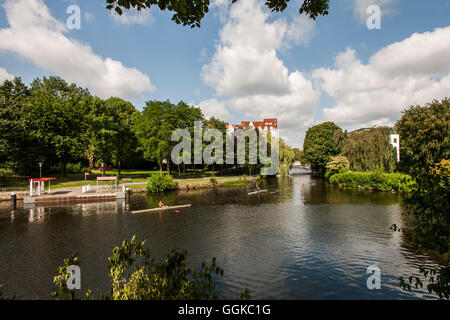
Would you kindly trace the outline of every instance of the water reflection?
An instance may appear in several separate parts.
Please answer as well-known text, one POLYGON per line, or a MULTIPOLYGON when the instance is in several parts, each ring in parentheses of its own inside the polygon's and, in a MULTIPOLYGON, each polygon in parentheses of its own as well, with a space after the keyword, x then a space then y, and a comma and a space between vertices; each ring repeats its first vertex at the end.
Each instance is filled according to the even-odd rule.
POLYGON ((243 187, 208 189, 175 192, 160 196, 134 195, 129 203, 124 201, 44 206, 28 206, 13 210, 9 207, 0 207, 0 283, 5 283, 5 294, 16 294, 18 298, 47 298, 52 288, 52 277, 64 258, 77 251, 81 261, 83 287, 106 290, 109 283, 106 270, 106 260, 114 246, 135 234, 141 239, 149 239, 154 255, 158 258, 163 257, 172 248, 187 249, 190 253, 189 261, 195 264, 217 256, 219 265, 225 269, 225 277, 218 282, 219 294, 225 298, 236 298, 243 288, 249 288, 254 298, 297 299, 361 299, 388 299, 430 297, 424 292, 405 293, 398 288, 397 277, 417 272, 417 268, 422 262, 433 264, 427 257, 416 255, 403 245, 401 234, 388 231, 392 223, 402 224, 400 195, 373 193, 339 189, 308 175, 296 175, 288 178, 263 180, 261 187, 269 192, 258 195, 247 195, 256 188, 254 184, 243 187), (382 270, 382 291, 369 291, 366 286, 366 268, 371 264, 377 264, 382 270), (138 210, 157 207, 160 200, 169 205, 192 204, 192 207, 174 211, 131 214, 130 210, 138 210))

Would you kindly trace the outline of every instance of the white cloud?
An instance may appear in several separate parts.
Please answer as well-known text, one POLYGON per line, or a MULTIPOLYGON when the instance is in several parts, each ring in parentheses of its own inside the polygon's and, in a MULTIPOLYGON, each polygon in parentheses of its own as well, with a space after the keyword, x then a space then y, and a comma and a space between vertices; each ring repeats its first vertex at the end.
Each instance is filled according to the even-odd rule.
POLYGON ((8 73, 5 69, 0 67, 0 85, 6 80, 13 80, 14 78, 14 76, 8 73))
POLYGON ((208 99, 210 100, 206 100, 199 103, 198 107, 200 107, 206 119, 207 118, 208 119, 214 116, 214 117, 223 121, 229 121, 231 117, 230 113, 226 106, 224 102, 219 101, 216 99, 208 99))
POLYGON ((154 18, 151 14, 150 10, 143 10, 139 11, 135 9, 132 9, 128 10, 124 10, 121 16, 114 12, 111 15, 113 19, 116 23, 122 24, 133 25, 133 24, 140 25, 151 25, 155 20, 154 18))
POLYGON ((318 80, 323 91, 337 101, 334 106, 323 110, 323 120, 333 120, 339 124, 351 127, 356 127, 374 124, 391 124, 400 118, 402 110, 414 104, 422 104, 447 97, 450 91, 450 63, 448 59, 450 52, 450 27, 436 29, 432 32, 427 32, 420 34, 414 34, 410 37, 402 41, 394 43, 380 50, 372 56, 368 64, 364 64, 358 59, 354 50, 348 49, 337 56, 335 68, 329 69, 321 68, 314 71, 312 76, 318 80))
POLYGON ((36 66, 50 71, 70 82, 74 82, 82 86, 88 87, 93 93, 102 97, 119 96, 128 99, 137 99, 142 98, 142 93, 146 91, 154 91, 155 87, 151 83, 149 77, 135 68, 126 67, 119 61, 97 55, 92 50, 90 46, 81 43, 64 35, 68 31, 64 24, 54 18, 42 0, 6 0, 4 7, 10 28, 0 29, 0 50, 10 51, 33 62, 36 66))
POLYGON ((230 7, 227 21, 220 32, 220 42, 216 47, 216 51, 211 62, 203 67, 202 76, 205 83, 215 89, 216 93, 229 108, 240 112, 249 120, 260 120, 271 117, 278 117, 281 129, 292 129, 297 131, 309 126, 313 121, 315 110, 319 101, 320 93, 313 89, 312 83, 308 76, 298 71, 289 72, 281 59, 277 56, 277 52, 293 44, 307 44, 314 29, 314 22, 308 21, 300 17, 288 22, 285 18, 281 18, 269 21, 270 14, 263 2, 256 0, 238 1, 230 7))

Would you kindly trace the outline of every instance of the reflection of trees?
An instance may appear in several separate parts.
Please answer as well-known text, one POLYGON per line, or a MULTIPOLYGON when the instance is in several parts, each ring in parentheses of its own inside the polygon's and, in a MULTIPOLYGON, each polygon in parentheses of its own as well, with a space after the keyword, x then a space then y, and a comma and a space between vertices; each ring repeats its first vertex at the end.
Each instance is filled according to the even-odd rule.
POLYGON ((401 195, 387 192, 378 192, 364 191, 353 189, 344 189, 330 184, 324 179, 311 177, 310 184, 305 183, 304 200, 304 204, 321 204, 325 203, 334 204, 349 204, 368 203, 384 205, 391 205, 400 203, 401 199, 401 195))

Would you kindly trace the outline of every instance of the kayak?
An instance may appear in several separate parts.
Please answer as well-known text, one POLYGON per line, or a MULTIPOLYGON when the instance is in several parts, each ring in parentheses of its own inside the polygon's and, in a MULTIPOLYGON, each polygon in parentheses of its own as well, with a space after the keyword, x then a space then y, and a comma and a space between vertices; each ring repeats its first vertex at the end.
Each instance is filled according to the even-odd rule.
POLYGON ((133 214, 138 213, 144 213, 158 211, 175 210, 173 209, 187 208, 193 206, 190 204, 185 204, 187 205, 171 206, 170 206, 159 208, 148 209, 136 211, 132 211, 133 214))
POLYGON ((267 190, 259 190, 261 191, 249 192, 248 195, 252 195, 260 193, 267 192, 267 190))

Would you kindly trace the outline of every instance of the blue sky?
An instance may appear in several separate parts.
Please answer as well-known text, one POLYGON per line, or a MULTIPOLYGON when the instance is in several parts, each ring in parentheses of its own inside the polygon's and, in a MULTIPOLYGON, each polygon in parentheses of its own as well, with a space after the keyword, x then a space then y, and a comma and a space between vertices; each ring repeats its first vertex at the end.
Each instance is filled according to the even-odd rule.
POLYGON ((282 136, 293 146, 301 147, 305 130, 314 123, 331 120, 348 129, 369 125, 390 125, 399 118, 402 110, 409 105, 444 98, 450 91, 450 0, 421 1, 417 0, 331 0, 330 14, 314 22, 298 16, 299 1, 292 1, 283 13, 268 13, 261 0, 241 0, 233 6, 228 0, 212 0, 211 12, 203 19, 201 29, 184 27, 171 21, 171 14, 154 9, 144 14, 131 14, 120 21, 105 9, 105 0, 2 0, 0 12, 0 81, 18 75, 27 83, 37 77, 56 75, 89 88, 95 94, 104 97, 115 95, 132 101, 139 110, 149 100, 184 101, 201 107, 207 116, 214 115, 233 123, 243 120, 261 120, 268 117, 278 117, 282 136), (67 6, 77 4, 81 10, 81 30, 66 29, 67 6), (366 8, 373 3, 381 8, 381 30, 368 30, 366 8))

